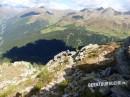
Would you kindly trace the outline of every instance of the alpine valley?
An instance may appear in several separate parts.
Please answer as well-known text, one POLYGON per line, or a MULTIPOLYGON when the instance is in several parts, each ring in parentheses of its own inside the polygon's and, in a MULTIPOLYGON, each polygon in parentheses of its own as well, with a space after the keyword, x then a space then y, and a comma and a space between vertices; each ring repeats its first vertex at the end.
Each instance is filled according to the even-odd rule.
POLYGON ((130 97, 130 31, 130 11, 118 11, 110 7, 108 8, 98 7, 100 8, 86 8, 79 10, 74 10, 70 9, 66 10, 54 9, 50 9, 43 6, 37 7, 14 7, 4 6, 0 5, 0 97, 130 97), (97 85, 98 82, 118 82, 118 84, 108 84, 105 86, 101 85, 97 85), (95 83, 94 85, 98 87, 89 87, 90 83, 95 83))

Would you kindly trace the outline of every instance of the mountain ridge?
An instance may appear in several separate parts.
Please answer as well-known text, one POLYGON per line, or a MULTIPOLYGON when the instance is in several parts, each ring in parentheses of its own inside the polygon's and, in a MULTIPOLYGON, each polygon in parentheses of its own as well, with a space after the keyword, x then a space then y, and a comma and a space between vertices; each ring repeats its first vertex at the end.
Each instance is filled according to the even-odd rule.
MULTIPOLYGON (((120 97, 117 95, 126 95, 124 96, 128 97, 129 93, 128 85, 127 83, 117 87, 117 86, 113 85, 111 86, 107 86, 111 89, 108 90, 102 86, 97 87, 99 91, 95 89, 93 89, 93 93, 90 87, 88 87, 88 84, 92 82, 97 82, 112 81, 114 77, 116 81, 121 79, 122 78, 121 82, 126 82, 127 79, 125 75, 130 74, 129 69, 128 60, 126 55, 130 55, 129 50, 129 39, 125 41, 126 42, 121 44, 116 43, 102 44, 103 45, 94 44, 90 44, 83 47, 78 51, 68 51, 70 50, 60 52, 60 53, 54 56, 54 58, 49 61, 46 66, 43 67, 38 74, 34 79, 37 80, 31 87, 24 87, 27 88, 21 91, 15 91, 14 96, 15 94, 17 95, 13 97, 17 97, 18 94, 23 96, 24 97, 34 97, 32 96, 39 97, 50 97, 50 95, 56 97, 77 97, 76 95, 78 95, 78 97, 86 97, 86 96, 91 97, 96 94, 96 97, 106 96, 111 97, 113 97, 112 94, 115 97, 120 97), (125 67, 125 71, 122 72, 123 69, 123 65, 127 65, 127 67, 125 67), (120 94, 120 92, 114 92, 118 90, 123 92, 120 94), (128 43, 127 46, 124 46, 125 43, 128 43), (120 62, 120 64, 117 63, 120 62), (122 50, 121 52, 119 51, 122 50), (123 63, 125 62, 126 64, 123 63)), ((21 62, 15 62, 11 64, 21 64, 22 66, 21 62)), ((23 64, 27 64, 29 63, 23 62, 23 64)), ((18 86, 16 87, 21 87, 19 86, 18 86)))
MULTIPOLYGON (((59 40, 63 40, 67 45, 68 43, 69 37, 73 38, 73 35, 69 35, 74 33, 74 37, 79 38, 80 42, 82 40, 83 44, 81 45, 87 45, 83 43, 85 41, 89 42, 90 41, 84 38, 82 39, 81 36, 85 35, 86 37, 93 36, 93 35, 96 37, 100 36, 107 37, 112 41, 123 39, 130 35, 130 18, 128 14, 126 15, 122 14, 118 14, 118 12, 111 8, 107 8, 107 9, 104 8, 88 9, 89 11, 84 10, 84 12, 71 10, 55 10, 47 9, 44 7, 40 7, 36 8, 27 8, 27 10, 25 10, 25 9, 20 12, 16 14, 12 17, 6 21, 5 20, 6 29, 1 37, 4 42, 1 46, 0 51, 4 53, 15 46, 19 47, 27 44, 28 43, 38 40, 42 38, 51 39, 58 39, 60 38, 58 37, 63 37, 63 38, 59 40), (31 12, 36 13, 40 13, 36 15, 30 15, 27 17, 20 17, 27 14, 27 15, 31 12), (62 36, 57 37, 56 37, 58 33, 62 36), (67 33, 70 32, 70 34, 66 36, 65 34, 67 33), (19 43, 14 43, 14 41, 16 41, 19 43), (92 32, 88 34, 87 32, 92 32), (79 32, 74 32, 77 31, 79 32)), ((95 40, 97 39, 92 39, 95 40)))

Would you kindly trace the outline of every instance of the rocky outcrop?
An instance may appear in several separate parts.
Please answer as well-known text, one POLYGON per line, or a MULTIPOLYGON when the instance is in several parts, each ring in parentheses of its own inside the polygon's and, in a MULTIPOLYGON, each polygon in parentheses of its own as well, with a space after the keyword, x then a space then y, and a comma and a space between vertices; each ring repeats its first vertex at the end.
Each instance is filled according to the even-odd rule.
POLYGON ((47 67, 51 70, 52 70, 59 65, 66 65, 71 67, 74 63, 74 59, 73 56, 77 53, 75 51, 71 51, 71 53, 68 49, 68 51, 64 51, 60 53, 53 57, 55 58, 51 60, 47 63, 47 67))
MULTIPOLYGON (((64 89, 63 94, 60 94, 59 89, 58 91, 58 86, 53 86, 48 92, 43 90, 41 90, 45 92, 43 93, 47 93, 50 94, 45 97, 49 97, 93 97, 102 97, 106 96, 113 97, 129 97, 130 94, 128 88, 127 84, 122 87, 123 86, 97 87, 96 89, 88 87, 88 83, 93 82, 114 81, 118 80, 126 82, 126 80, 130 79, 130 75, 125 73, 125 72, 129 71, 127 70, 128 62, 127 58, 125 55, 124 49, 115 43, 110 43, 112 44, 101 45, 95 44, 91 44, 82 48, 82 49, 77 52, 75 52, 71 55, 71 61, 67 61, 69 62, 66 64, 71 64, 72 67, 70 68, 66 68, 64 72, 65 72, 64 78, 65 80, 69 80, 69 82, 65 88, 64 89), (91 68, 91 71, 87 72, 88 68, 91 68), (60 96, 56 96, 56 95, 58 92, 60 96), (121 67, 124 65, 125 68, 121 67), (92 68, 95 66, 95 69, 92 68), (84 68, 85 70, 85 71, 83 70, 84 68), (83 68, 78 68, 81 67, 83 68)), ((60 61, 64 62, 66 58, 62 56, 66 53, 65 55, 67 55, 66 57, 69 58, 70 56, 68 56, 67 52, 64 52, 63 52, 54 57, 55 61, 54 63, 54 59, 52 63, 49 62, 50 67, 51 66, 60 61)), ((43 95, 41 96, 37 96, 40 97, 44 97, 43 95)))
MULTIPOLYGON (((92 44, 91 44, 82 48, 78 51, 64 51, 58 54, 51 60, 47 63, 46 67, 54 76, 53 80, 43 87, 39 91, 32 95, 26 96, 27 97, 129 97, 130 93, 129 82, 130 78, 129 67, 129 60, 127 55, 129 55, 128 48, 130 47, 126 46, 119 46, 119 45, 115 43, 112 43, 104 45, 92 44), (107 82, 112 82, 110 81, 118 81, 120 85, 113 85, 110 83, 112 85, 108 86, 105 86, 89 87, 89 83, 107 82)), ((17 62, 13 64, 14 66, 18 64, 17 62)), ((28 64, 26 68, 28 68, 28 64)))
POLYGON ((118 72, 120 72, 122 74, 130 74, 130 70, 129 59, 128 60, 129 55, 126 51, 126 49, 124 48, 120 48, 116 54, 117 68, 118 72), (127 53, 127 54, 126 55, 126 53, 127 53))
POLYGON ((45 87, 42 88, 39 93, 34 96, 35 97, 102 97, 106 96, 115 97, 129 97, 128 87, 125 85, 128 83, 125 83, 123 87, 121 86, 112 86, 102 87, 92 88, 88 87, 88 83, 92 82, 117 81, 121 80, 122 81, 126 82, 126 80, 130 79, 129 77, 130 75, 124 75, 124 73, 119 70, 120 66, 118 65, 124 65, 121 63, 119 64, 119 60, 121 60, 122 53, 120 54, 119 55, 120 51, 119 47, 120 46, 115 43, 112 43, 104 45, 92 44, 91 44, 82 48, 82 49, 76 52, 66 51, 64 51, 56 55, 52 60, 48 62, 47 66, 49 70, 53 71, 58 66, 65 66, 62 72, 61 70, 59 74, 60 77, 57 76, 58 79, 54 81, 53 81, 45 87), (63 81, 67 81, 67 83, 61 90, 61 84, 63 81), (88 72, 88 68, 91 68, 91 71, 88 72), (95 69, 92 68, 96 65, 95 69), (81 69, 84 68, 85 70, 81 69), (78 68, 81 67, 83 68, 78 68))
MULTIPOLYGON (((130 44, 127 48, 126 50, 125 48, 126 55, 127 55, 129 60, 130 60, 130 44)), ((130 61, 129 61, 129 62, 130 62, 130 61)))
POLYGON ((113 62, 114 64, 115 58, 115 53, 118 47, 120 46, 115 43, 112 43, 110 44, 105 45, 91 44, 82 48, 78 52, 72 51, 64 51, 60 53, 55 56, 54 55, 54 59, 49 61, 47 64, 50 68, 54 66, 56 66, 60 64, 66 64, 70 65, 71 64, 81 67, 85 69, 91 68, 94 69, 91 67, 97 67, 111 65, 113 62))
POLYGON ((78 53, 78 54, 75 59, 76 59, 77 64, 76 62, 76 64, 80 66, 78 67, 85 68, 89 69, 89 68, 93 69, 99 67, 103 67, 108 66, 112 64, 114 64, 115 60, 115 53, 117 49, 118 48, 120 48, 118 47, 120 46, 115 43, 110 43, 112 44, 103 45, 99 45, 95 44, 93 45, 91 44, 82 48, 78 53))
POLYGON ((0 86, 0 90, 1 90, 8 87, 10 85, 17 85, 22 82, 28 79, 28 77, 31 77, 34 73, 36 70, 36 69, 32 67, 32 65, 28 62, 22 61, 18 61, 20 62, 8 63, 4 63, 1 65, 0 66, 0 84, 1 82, 0 86))

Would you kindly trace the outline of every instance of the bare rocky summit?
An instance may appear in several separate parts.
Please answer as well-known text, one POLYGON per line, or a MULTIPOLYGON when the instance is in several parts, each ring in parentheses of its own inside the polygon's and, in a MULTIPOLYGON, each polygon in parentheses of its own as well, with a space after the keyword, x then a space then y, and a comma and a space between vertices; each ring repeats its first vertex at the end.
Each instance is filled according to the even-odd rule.
MULTIPOLYGON (((58 83, 51 85, 49 89, 48 90, 42 89, 34 96, 30 96, 33 97, 105 97, 129 97, 130 93, 127 85, 122 87, 122 86, 103 87, 91 88, 88 87, 88 83, 91 82, 109 81, 114 80, 120 80, 125 81, 127 76, 128 80, 130 75, 123 75, 123 73, 117 70, 120 68, 118 65, 120 59, 116 59, 119 58, 117 53, 120 53, 120 49, 123 49, 118 44, 114 43, 110 43, 105 45, 91 44, 82 48, 77 52, 66 51, 62 52, 54 57, 54 59, 49 62, 48 65, 49 67, 53 67, 57 64, 68 65, 69 67, 64 68, 64 73, 63 77, 64 79, 58 83), (64 87, 61 86, 65 80, 68 83, 62 86, 64 87), (88 72, 88 68, 92 70, 88 72), (95 67, 94 69, 92 68, 95 67), (60 88, 62 87, 63 89, 60 88)), ((119 55, 123 57, 122 53, 119 55)), ((127 65, 129 64, 125 64, 123 65, 127 65)), ((128 63, 128 61, 125 62, 128 63)))
MULTIPOLYGON (((56 75, 57 77, 57 79, 52 81, 46 86, 44 87, 35 94, 26 96, 27 97, 105 97, 129 97, 130 93, 129 94, 129 89, 128 85, 120 86, 104 87, 90 88, 88 87, 88 83, 92 82, 96 82, 113 81, 113 80, 118 81, 118 80, 125 81, 129 79, 129 74, 125 75, 119 70, 120 68, 123 64, 122 63, 118 64, 120 59, 117 58, 121 58, 117 56, 123 56, 119 49, 122 49, 123 48, 119 45, 115 43, 112 43, 104 45, 92 44, 91 44, 82 48, 78 51, 64 51, 58 54, 53 58, 55 59, 50 60, 47 65, 48 69, 53 71, 54 70, 58 67, 63 66, 65 67, 56 75), (88 69, 89 67, 89 71, 88 69)), ((124 65, 128 65, 127 67, 129 67, 129 65, 128 64, 124 64, 124 65)), ((126 59, 126 63, 128 63, 128 62, 126 59)), ((126 72, 128 71, 123 71, 126 72)))
MULTIPOLYGON (((100 45, 96 44, 92 44, 85 46, 79 50, 77 51, 64 51, 54 56, 54 58, 48 62, 46 66, 40 71, 43 72, 39 74, 35 79, 40 80, 34 86, 25 88, 24 90, 26 91, 18 91, 18 92, 15 97, 129 97, 130 93, 129 82, 130 78, 130 74, 129 57, 128 58, 129 52, 129 45, 125 45, 114 43, 110 43, 108 44, 100 45), (101 86, 95 88, 91 88, 87 85, 92 82, 104 82, 106 81, 121 81, 126 82, 125 84, 121 86, 122 85, 116 86, 117 85, 109 86, 105 87, 101 86), (17 95, 19 94, 20 96, 17 95)), ((20 67, 21 65, 22 64, 26 64, 21 67, 25 66, 27 68, 31 68, 28 66, 30 66, 28 62, 16 62, 11 64, 13 65, 11 66, 16 66, 20 67)), ((29 73, 23 74, 27 76, 33 74, 34 69, 31 67, 33 69, 29 69, 29 73)))

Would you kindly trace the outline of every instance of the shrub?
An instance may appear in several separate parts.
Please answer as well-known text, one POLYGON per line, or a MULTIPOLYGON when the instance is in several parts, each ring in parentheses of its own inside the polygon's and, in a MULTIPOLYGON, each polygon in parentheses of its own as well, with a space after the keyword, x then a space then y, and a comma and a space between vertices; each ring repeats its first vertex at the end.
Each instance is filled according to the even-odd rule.
POLYGON ((39 78, 38 82, 36 83, 35 88, 40 89, 46 85, 50 82, 51 82, 54 77, 54 74, 50 72, 49 72, 47 68, 44 68, 37 77, 39 78))
POLYGON ((5 90, 4 90, 0 93, 0 97, 7 97, 11 94, 16 90, 16 86, 12 86, 14 85, 10 86, 5 90))
POLYGON ((69 80, 65 80, 60 83, 59 84, 59 88, 63 93, 64 91, 64 90, 68 85, 69 84, 69 80))

